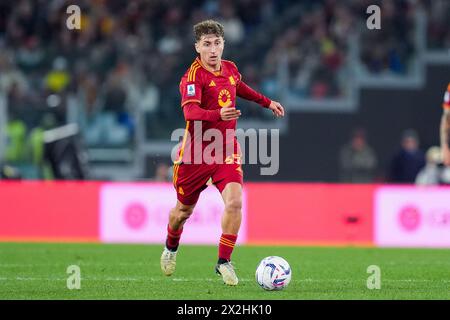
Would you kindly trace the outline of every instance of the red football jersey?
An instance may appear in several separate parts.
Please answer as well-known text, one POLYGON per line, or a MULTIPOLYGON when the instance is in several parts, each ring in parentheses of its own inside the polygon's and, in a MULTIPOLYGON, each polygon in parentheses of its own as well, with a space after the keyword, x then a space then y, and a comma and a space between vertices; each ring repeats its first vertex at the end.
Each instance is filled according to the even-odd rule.
POLYGON ((447 89, 447 90, 444 96, 443 107, 445 109, 450 110, 450 84, 449 82, 447 89))
MULTIPOLYGON (((181 105, 182 107, 189 103, 198 103, 202 109, 213 110, 225 107, 236 107, 236 88, 241 80, 241 75, 233 62, 225 60, 221 60, 221 67, 219 72, 212 72, 206 69, 198 57, 197 57, 182 78, 179 87, 181 95, 181 105)), ((221 151, 223 158, 219 156, 225 164, 232 161, 235 163, 239 161, 240 149, 235 134, 236 124, 237 120, 223 121, 221 119, 217 121, 187 121, 185 133, 182 144, 179 150, 177 163, 181 162, 188 163, 205 163, 205 155, 211 154, 213 157, 218 149, 213 150, 213 142, 216 147, 218 144, 213 137, 209 142, 207 134, 205 137, 205 132, 209 129, 218 129, 224 139, 220 143, 222 147, 221 151), (209 144, 209 149, 205 150, 209 144), (202 155, 202 159, 198 158, 202 155)), ((207 161, 211 161, 210 157, 207 161)))

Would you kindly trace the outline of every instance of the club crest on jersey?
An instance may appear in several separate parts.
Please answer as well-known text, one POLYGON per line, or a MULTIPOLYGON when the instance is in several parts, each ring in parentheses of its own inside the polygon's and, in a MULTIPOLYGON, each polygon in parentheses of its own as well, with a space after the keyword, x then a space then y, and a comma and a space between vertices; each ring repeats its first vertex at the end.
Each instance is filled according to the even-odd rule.
POLYGON ((231 85, 235 86, 236 84, 235 85, 235 81, 232 75, 231 77, 230 75, 229 80, 231 85))
POLYGON ((195 86, 194 84, 191 84, 187 85, 187 96, 195 96, 195 86))

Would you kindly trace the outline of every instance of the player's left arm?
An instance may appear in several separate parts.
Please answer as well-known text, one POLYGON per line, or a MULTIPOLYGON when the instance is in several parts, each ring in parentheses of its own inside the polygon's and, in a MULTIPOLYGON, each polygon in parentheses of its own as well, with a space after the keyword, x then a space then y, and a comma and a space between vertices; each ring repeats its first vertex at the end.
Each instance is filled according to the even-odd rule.
POLYGON ((450 109, 444 109, 443 114, 441 119, 440 132, 441 142, 441 146, 444 164, 447 166, 450 166, 450 109))
POLYGON ((443 157, 443 161, 445 165, 450 166, 450 82, 447 88, 446 94, 445 92, 442 108, 443 106, 443 113, 441 118, 440 131, 441 148, 443 157))
POLYGON ((233 62, 234 72, 238 79, 236 87, 236 92, 237 96, 247 100, 252 101, 257 103, 263 107, 270 109, 276 117, 283 117, 285 113, 284 107, 278 102, 270 99, 253 89, 249 86, 242 80, 242 76, 239 72, 237 67, 233 62))
POLYGON ((236 95, 247 100, 256 102, 262 106, 271 110, 276 117, 283 117, 285 113, 282 105, 278 102, 270 99, 258 92, 253 89, 241 80, 237 85, 236 91, 236 95))

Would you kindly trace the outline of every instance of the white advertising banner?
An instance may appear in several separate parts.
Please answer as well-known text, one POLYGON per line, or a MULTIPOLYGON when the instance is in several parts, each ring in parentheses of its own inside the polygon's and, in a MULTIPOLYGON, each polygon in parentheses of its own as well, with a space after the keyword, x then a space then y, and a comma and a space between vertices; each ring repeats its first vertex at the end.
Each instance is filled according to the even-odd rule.
POLYGON ((387 186, 378 188, 375 194, 375 208, 374 212, 375 224, 375 244, 379 246, 418 247, 450 247, 450 188, 446 187, 413 187, 387 186))
MULTIPOLYGON (((105 242, 134 243, 164 243, 166 237, 169 212, 176 204, 176 193, 171 183, 154 183, 150 184, 132 183, 112 183, 102 185, 100 196, 100 241, 105 242)), ((180 243, 205 244, 218 244, 221 233, 221 222, 224 206, 222 198, 218 190, 214 186, 210 186, 202 192, 193 213, 184 226, 183 232, 180 243)), ((243 193, 243 217, 237 243, 243 243, 246 239, 246 217, 245 192, 243 193)))

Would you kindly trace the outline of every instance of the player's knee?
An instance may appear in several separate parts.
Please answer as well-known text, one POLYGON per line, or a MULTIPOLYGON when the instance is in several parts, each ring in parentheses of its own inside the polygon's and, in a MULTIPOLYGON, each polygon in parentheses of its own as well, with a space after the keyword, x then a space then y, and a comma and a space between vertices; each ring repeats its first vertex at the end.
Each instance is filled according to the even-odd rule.
POLYGON ((241 199, 237 198, 233 198, 226 201, 225 206, 226 211, 230 213, 240 213, 242 208, 242 203, 241 199))
POLYGON ((189 207, 181 207, 176 211, 178 211, 177 214, 179 220, 182 221, 187 220, 191 215, 193 211, 193 208, 189 207))

